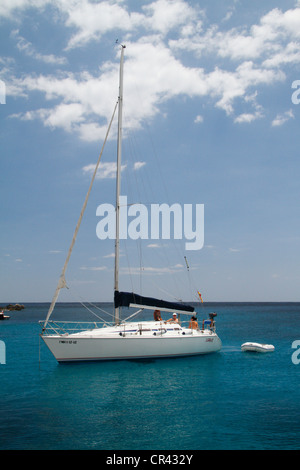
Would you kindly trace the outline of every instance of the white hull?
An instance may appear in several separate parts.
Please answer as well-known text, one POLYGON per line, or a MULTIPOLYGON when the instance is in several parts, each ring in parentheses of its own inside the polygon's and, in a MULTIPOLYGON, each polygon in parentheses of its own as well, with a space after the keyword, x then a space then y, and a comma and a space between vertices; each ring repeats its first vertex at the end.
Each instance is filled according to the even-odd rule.
POLYGON ((158 358, 188 356, 211 353, 219 351, 222 345, 218 336, 212 330, 192 330, 178 326, 163 326, 159 323, 151 322, 125 324, 127 328, 123 326, 105 327, 73 334, 55 335, 41 335, 44 341, 58 362, 95 361, 158 358))
POLYGON ((274 351, 275 349, 273 345, 256 343, 250 342, 246 342, 248 343, 244 343, 241 347, 242 351, 258 352, 265 353, 274 351))

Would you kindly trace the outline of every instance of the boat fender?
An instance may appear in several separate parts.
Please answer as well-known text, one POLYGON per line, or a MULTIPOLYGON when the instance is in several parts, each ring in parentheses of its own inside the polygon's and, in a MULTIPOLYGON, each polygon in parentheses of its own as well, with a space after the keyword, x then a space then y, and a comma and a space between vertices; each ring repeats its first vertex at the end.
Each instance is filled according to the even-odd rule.
POLYGON ((187 334, 183 331, 182 334, 183 335, 187 334))
POLYGON ((153 335, 156 336, 156 332, 154 332, 153 335))

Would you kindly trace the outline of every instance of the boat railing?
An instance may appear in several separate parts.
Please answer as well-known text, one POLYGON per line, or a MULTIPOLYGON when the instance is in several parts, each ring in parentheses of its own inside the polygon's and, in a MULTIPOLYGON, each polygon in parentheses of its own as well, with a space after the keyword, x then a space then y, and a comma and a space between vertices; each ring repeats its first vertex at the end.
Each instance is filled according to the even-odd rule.
MULTIPOLYGON (((112 323, 106 322, 99 322, 91 321, 87 322, 79 321, 58 321, 52 320, 47 322, 46 327, 44 326, 44 322, 42 321, 39 322, 42 328, 42 336, 46 335, 50 335, 65 336, 70 334, 79 333, 85 331, 90 331, 108 326, 112 326, 112 323)), ((215 325, 215 321, 211 322, 206 320, 202 322, 199 320, 197 330, 203 332, 208 330, 212 332, 216 331, 215 325)), ((143 323, 137 322, 137 332, 141 333, 151 330, 143 323)), ((167 331, 166 327, 167 323, 162 322, 161 331, 156 332, 159 334, 163 334, 167 331)), ((189 321, 181 321, 180 326, 184 328, 189 328, 189 321)), ((120 327, 124 326, 125 330, 126 322, 120 324, 120 327)))
MULTIPOLYGON (((199 318, 198 323, 198 328, 195 329, 199 331, 203 331, 203 332, 208 330, 215 333, 216 331, 216 321, 206 320, 201 321, 199 318)), ((190 322, 191 321, 181 321, 180 324, 182 327, 189 328, 190 322)))
POLYGON ((204 320, 201 322, 199 322, 199 329, 202 330, 207 329, 215 333, 216 331, 216 322, 217 321, 209 319, 211 320, 204 320))
POLYGON ((42 327, 42 331, 41 335, 57 335, 62 336, 74 333, 78 333, 84 331, 90 331, 101 328, 105 326, 110 326, 110 323, 98 322, 94 322, 92 321, 88 322, 76 321, 78 322, 66 321, 54 321, 52 320, 47 323, 46 328, 43 321, 39 321, 42 327))

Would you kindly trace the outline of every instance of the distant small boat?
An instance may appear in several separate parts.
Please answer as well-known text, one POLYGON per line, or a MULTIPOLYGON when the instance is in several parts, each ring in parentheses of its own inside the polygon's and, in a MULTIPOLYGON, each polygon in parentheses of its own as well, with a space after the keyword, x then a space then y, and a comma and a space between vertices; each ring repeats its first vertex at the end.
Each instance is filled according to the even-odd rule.
POLYGON ((241 345, 242 352, 243 351, 260 352, 262 353, 271 352, 275 350, 275 347, 272 345, 268 344, 264 344, 252 342, 247 342, 241 345))
POLYGON ((3 311, 0 311, 0 321, 3 320, 7 320, 11 317, 6 315, 5 315, 3 311))

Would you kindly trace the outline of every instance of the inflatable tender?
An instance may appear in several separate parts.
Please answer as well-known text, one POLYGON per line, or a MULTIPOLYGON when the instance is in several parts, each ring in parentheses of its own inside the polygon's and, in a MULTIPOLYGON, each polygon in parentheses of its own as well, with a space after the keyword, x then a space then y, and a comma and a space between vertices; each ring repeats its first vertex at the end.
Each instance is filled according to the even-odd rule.
POLYGON ((271 352, 275 350, 275 347, 272 345, 268 344, 264 344, 252 342, 245 342, 241 347, 242 351, 263 352, 261 353, 271 352))

